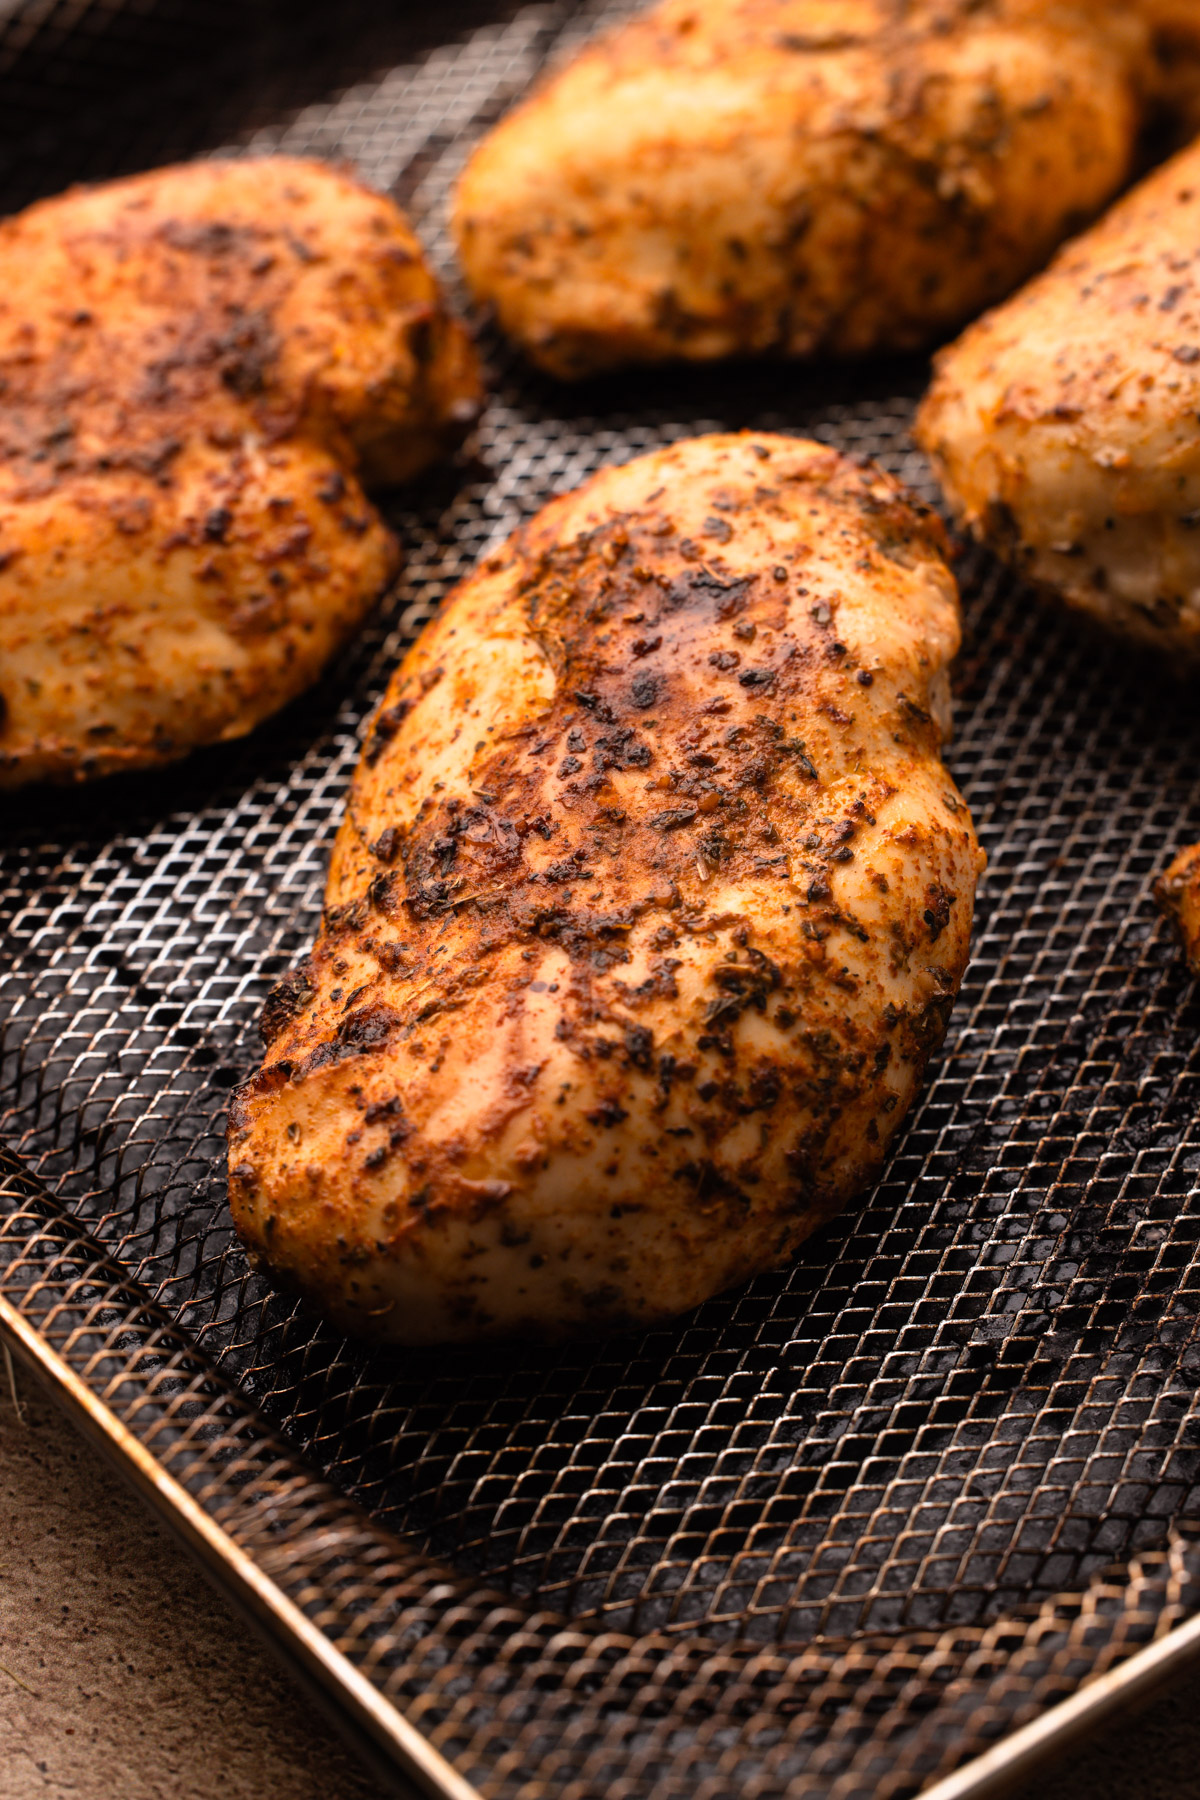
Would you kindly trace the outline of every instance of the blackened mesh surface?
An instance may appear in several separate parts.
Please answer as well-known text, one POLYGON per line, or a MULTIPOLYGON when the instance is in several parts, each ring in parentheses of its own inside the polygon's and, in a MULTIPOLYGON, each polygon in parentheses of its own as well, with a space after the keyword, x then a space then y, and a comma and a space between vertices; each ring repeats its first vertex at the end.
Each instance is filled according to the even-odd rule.
MULTIPOLYGON (((252 738, 156 775, 6 802, 0 835, 0 1130, 59 1206, 0 1168, 0 1287, 315 1620, 488 1796, 645 1799, 909 1794, 1196 1610, 1200 1346, 1200 1005, 1151 906, 1148 883, 1176 845, 1200 835, 1194 707, 1155 671, 1042 610, 981 556, 961 564, 968 625, 950 760, 989 852, 970 971, 947 1043, 879 1188, 810 1244, 800 1262, 648 1335, 563 1350, 364 1352, 278 1300, 246 1266, 224 1207, 223 1126, 228 1090, 255 1065, 260 1001, 313 938, 329 851, 363 724, 399 651, 488 543, 598 467, 706 428, 752 425, 807 433, 877 460, 934 497, 908 429, 925 367, 707 369, 564 391, 534 376, 485 335, 495 392, 474 452, 386 504, 408 548, 406 573, 358 644, 311 694, 252 738)), ((449 282, 446 192, 470 145, 552 55, 592 28, 598 13, 564 2, 507 11, 456 0, 433 23, 379 19, 377 8, 57 0, 0 21, 0 207, 65 184, 225 147, 347 158, 409 208, 449 282)))

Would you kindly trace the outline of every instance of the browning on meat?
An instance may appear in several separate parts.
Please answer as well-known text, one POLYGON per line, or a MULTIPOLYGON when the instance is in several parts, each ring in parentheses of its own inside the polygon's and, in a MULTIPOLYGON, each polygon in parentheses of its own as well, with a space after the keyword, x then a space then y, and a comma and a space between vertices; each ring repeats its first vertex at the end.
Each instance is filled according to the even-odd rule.
POLYGON ((265 1065, 237 1096, 230 1123, 231 1207, 246 1244, 349 1331, 405 1342, 606 1328, 667 1317, 783 1258, 875 1175, 944 1029, 966 962, 979 853, 969 815, 938 757, 959 614, 938 524, 886 477, 811 442, 748 434, 695 439, 605 472, 546 508, 460 586, 399 668, 370 729, 333 855, 324 925, 311 959, 275 992, 264 1015, 265 1065))
POLYGON ((1200 977, 1200 845, 1192 845, 1180 852, 1155 884, 1155 897, 1160 909, 1174 926, 1191 972, 1200 977))
POLYGON ((1200 652, 1200 432, 1200 150, 1198 143, 1150 176, 1016 297, 979 321, 937 359, 935 381, 921 409, 917 433, 934 462, 953 509, 971 529, 1037 583, 1109 626, 1194 660, 1200 652))
POLYGON ((1144 111, 1150 63, 1147 19, 1117 0, 670 0, 601 37, 503 121, 471 158, 458 189, 454 226, 470 286, 539 365, 566 378, 622 363, 760 352, 857 354, 922 346, 941 338, 1036 269, 1066 234, 1105 203, 1128 175, 1144 111))
POLYGON ((322 164, 279 159, 191 164, 61 196, 0 224, 0 786, 148 766, 203 742, 239 736, 306 687, 367 612, 395 565, 395 545, 359 485, 405 479, 459 438, 478 408, 475 354, 462 328, 449 318, 413 233, 392 203, 322 164))

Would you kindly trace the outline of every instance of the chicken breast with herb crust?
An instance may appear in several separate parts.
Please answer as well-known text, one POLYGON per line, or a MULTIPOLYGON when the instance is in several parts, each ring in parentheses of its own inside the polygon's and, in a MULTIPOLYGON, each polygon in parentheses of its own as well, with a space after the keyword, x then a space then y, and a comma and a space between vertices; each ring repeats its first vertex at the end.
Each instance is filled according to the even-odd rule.
POLYGON ((646 1325, 776 1264, 875 1176, 942 1034, 965 967, 980 857, 969 814, 938 757, 959 611, 938 525, 887 477, 814 443, 751 433, 694 439, 605 472, 546 507, 460 586, 402 663, 371 726, 333 854, 323 929, 309 961, 280 985, 264 1010, 265 1064, 237 1095, 230 1121, 231 1206, 241 1236, 281 1282, 304 1293, 348 1331, 407 1343, 646 1325))
POLYGON ((1155 171, 1096 225, 1063 250, 1048 270, 1007 303, 979 321, 937 359, 934 382, 921 408, 917 430, 957 516, 1033 582, 1111 628, 1194 663, 1200 655, 1200 174, 1200 143, 1155 171))
POLYGON ((1151 75, 1148 20, 1116 0, 668 0, 596 39, 496 127, 471 158, 459 183, 453 224, 469 285, 534 361, 555 375, 573 378, 621 364, 759 353, 859 355, 935 343, 1038 268, 1061 240, 1105 203, 1129 175, 1151 75))
POLYGON ((1180 851, 1154 885, 1155 898, 1160 910, 1173 926, 1188 967, 1194 976, 1200 976, 1200 844, 1194 844, 1180 851))
POLYGON ((281 158, 189 164, 61 195, 0 224, 0 787, 160 764, 196 745, 240 736, 307 687, 367 614, 394 568, 397 548, 362 487, 405 479, 459 440, 478 409, 480 390, 473 345, 448 314, 416 239, 393 203, 322 164, 281 158))

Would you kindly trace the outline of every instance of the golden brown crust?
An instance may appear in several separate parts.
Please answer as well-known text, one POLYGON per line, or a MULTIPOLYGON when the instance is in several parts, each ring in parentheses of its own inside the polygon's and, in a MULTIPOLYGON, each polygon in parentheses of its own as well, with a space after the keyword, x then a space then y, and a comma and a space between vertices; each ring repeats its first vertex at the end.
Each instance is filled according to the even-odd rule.
POLYGON ((1049 269, 1010 301, 976 323, 936 359, 934 382, 920 410, 918 432, 958 517, 1034 582, 1111 627, 1195 662, 1200 653, 1200 293, 1195 258, 1200 239, 1200 145, 1195 145, 1152 174, 1086 233, 1063 249, 1049 269))
POLYGON ((189 165, 57 197, 0 226, 0 786, 154 764, 197 743, 239 735, 305 687, 363 617, 394 566, 395 548, 359 483, 406 478, 459 437, 478 406, 478 376, 470 341, 446 311, 414 236, 392 203, 322 164, 274 158, 189 165))
POLYGON ((1098 209, 1127 176, 1142 116, 1149 41, 1144 20, 1112 0, 758 0, 670 0, 600 38, 503 121, 471 158, 458 189, 454 224, 467 279, 536 363, 570 378, 620 363, 760 352, 860 354, 932 343, 1034 271, 1069 230, 1098 209))
POLYGON ((966 962, 978 853, 969 815, 937 757, 946 665, 958 642, 957 600, 935 519, 917 513, 892 481, 815 444, 753 434, 695 439, 610 471, 548 506, 461 586, 397 671, 371 728, 330 867, 325 927, 311 958, 273 997, 264 1016, 265 1067, 240 1093, 230 1122, 231 1206, 245 1241, 349 1330, 406 1341, 607 1326, 667 1316, 781 1259, 874 1174, 941 1035, 966 962))
POLYGON ((1154 894, 1159 908, 1174 926, 1186 960, 1193 975, 1200 976, 1200 845, 1192 845, 1181 851, 1155 883, 1154 894))

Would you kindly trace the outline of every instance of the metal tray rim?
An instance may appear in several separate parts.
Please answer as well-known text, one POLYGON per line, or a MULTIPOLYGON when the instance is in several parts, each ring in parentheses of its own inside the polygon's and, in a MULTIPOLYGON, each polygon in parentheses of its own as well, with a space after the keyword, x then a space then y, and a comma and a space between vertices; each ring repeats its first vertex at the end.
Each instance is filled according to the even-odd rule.
POLYGON ((311 1691, 315 1688, 338 1729, 377 1772, 408 1777, 403 1794, 425 1793, 441 1800, 478 1800, 477 1791, 312 1622, 281 1588, 136 1437, 7 1297, 0 1295, 0 1341, 41 1378, 56 1402, 184 1545, 216 1586, 254 1625, 263 1639, 311 1691))

